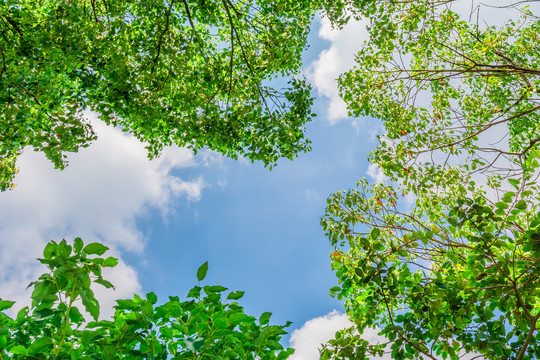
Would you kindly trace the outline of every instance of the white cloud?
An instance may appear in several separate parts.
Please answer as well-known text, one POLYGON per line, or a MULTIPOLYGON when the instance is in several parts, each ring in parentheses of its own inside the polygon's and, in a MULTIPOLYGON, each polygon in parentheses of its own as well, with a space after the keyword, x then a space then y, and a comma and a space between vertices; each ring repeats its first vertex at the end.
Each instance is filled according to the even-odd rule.
MULTIPOLYGON (((346 315, 335 310, 326 315, 309 320, 299 329, 293 331, 290 338, 290 347, 294 348, 296 352, 289 358, 292 360, 319 360, 319 349, 321 345, 334 338, 336 331, 350 327, 353 325, 346 315)), ((385 338, 377 335, 377 331, 372 329, 367 329, 361 337, 373 344, 385 342, 385 338)), ((377 359, 391 359, 388 355, 387 357, 377 357, 377 359)))
POLYGON ((379 167, 378 165, 374 163, 370 163, 366 172, 369 177, 374 181, 377 183, 382 183, 387 182, 388 178, 379 167))
MULTIPOLYGON (((288 359, 293 360, 319 360, 319 349, 321 345, 334 338, 336 331, 350 327, 354 324, 348 318, 346 314, 343 314, 334 309, 333 311, 326 315, 309 320, 299 329, 294 330, 291 335, 289 342, 289 346, 295 349, 294 354, 288 359)), ((378 335, 379 330, 374 328, 367 328, 364 332, 361 337, 372 345, 388 343, 388 341, 385 337, 378 335)), ((480 357, 478 353, 469 353, 462 352, 459 359, 470 360, 480 357)), ((370 356, 368 359, 381 360, 390 360, 391 357, 389 349, 383 356, 379 357, 370 356)), ((442 359, 442 357, 431 354, 437 359, 442 359)), ((427 359, 426 355, 421 358, 427 359)))
MULTIPOLYGON (((86 243, 97 241, 107 244, 117 257, 122 250, 141 254, 145 243, 144 235, 136 228, 136 219, 151 209, 159 209, 164 215, 168 210, 172 200, 181 196, 193 201, 198 200, 205 185, 202 178, 183 180, 172 175, 171 171, 196 165, 191 151, 184 149, 166 149, 160 158, 149 161, 143 144, 133 137, 96 119, 95 114, 89 114, 99 139, 89 147, 69 156, 70 165, 63 171, 55 170, 50 162, 40 153, 26 151, 19 160, 20 172, 15 180, 18 185, 14 190, 0 194, 0 297, 19 301, 18 308, 27 305, 30 292, 25 290, 26 285, 45 269, 34 259, 40 256, 43 248, 48 241, 65 239, 69 242, 79 235, 86 243)), ((120 259, 120 264, 110 272, 117 290, 113 295, 99 289, 99 294, 103 294, 104 308, 112 305, 113 298, 130 296, 141 289, 135 270, 120 259)))
POLYGON ((292 360, 315 360, 319 359, 319 348, 330 339, 334 338, 336 331, 352 326, 352 324, 348 319, 347 315, 339 313, 335 310, 326 315, 309 320, 299 329, 293 331, 290 338, 290 346, 295 349, 295 353, 289 358, 292 360))
POLYGON ((360 49, 363 42, 368 39, 365 22, 351 21, 341 30, 333 29, 330 22, 327 18, 320 19, 321 25, 319 32, 319 37, 332 43, 328 49, 322 51, 318 58, 309 65, 306 72, 308 78, 320 95, 327 98, 329 102, 326 116, 331 123, 335 123, 346 118, 348 114, 345 102, 339 96, 336 79, 343 73, 351 68, 354 64, 354 56, 360 49))

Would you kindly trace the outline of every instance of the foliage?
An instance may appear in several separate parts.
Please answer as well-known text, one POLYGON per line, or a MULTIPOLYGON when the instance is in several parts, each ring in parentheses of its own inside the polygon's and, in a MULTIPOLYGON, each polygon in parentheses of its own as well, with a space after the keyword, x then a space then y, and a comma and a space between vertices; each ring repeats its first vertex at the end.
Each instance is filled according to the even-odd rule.
MULTIPOLYGON (((360 359, 389 352, 394 359, 459 359, 465 356, 492 359, 536 359, 540 357, 540 214, 536 205, 540 202, 538 186, 540 127, 539 19, 526 9, 521 9, 521 17, 497 27, 461 19, 449 0, 391 1, 325 1, 326 13, 336 26, 342 26, 352 18, 367 20, 370 38, 358 54, 356 67, 339 78, 340 92, 353 116, 371 116, 382 120, 386 131, 369 159, 395 183, 370 185, 363 179, 356 188, 330 195, 326 214, 320 221, 336 251, 330 257, 340 285, 331 289, 331 294, 345 301, 347 313, 355 325, 338 333, 321 351, 322 359, 341 358, 360 359), (373 345, 361 337, 370 327, 378 327, 388 342, 373 345), (407 195, 409 204, 398 201, 407 195)), ((484 8, 477 8, 468 19, 479 19, 484 8)), ((527 0, 504 8, 524 6, 527 0)))
MULTIPOLYGON (((243 309, 236 301, 244 295, 242 291, 229 292, 225 300, 221 298, 227 288, 220 286, 195 286, 189 292, 186 301, 172 295, 166 303, 157 306, 157 295, 149 292, 144 299, 136 294, 132 299, 118 300, 112 320, 98 320, 100 308, 92 290, 92 284, 99 284, 111 289, 113 285, 101 276, 102 268, 116 266, 118 260, 113 257, 103 257, 108 248, 98 242, 85 245, 78 237, 71 246, 64 240, 59 243, 52 241, 45 247, 41 261, 50 270, 33 283, 32 308, 24 307, 13 320, 4 313, 0 312, 0 359, 216 359, 285 359, 292 353, 293 349, 283 349, 279 341, 289 323, 283 326, 269 325, 270 313, 264 313, 257 319, 244 313, 243 309), (87 323, 79 306, 80 302, 94 320, 87 323)), ((197 272, 197 277, 200 282, 205 278, 209 266, 206 262, 197 272)), ((15 302, 0 299, 0 311, 8 310, 15 302)))
MULTIPOLYGON (((417 202, 413 211, 407 212, 398 210, 398 195, 392 186, 380 184, 371 187, 363 180, 358 188, 332 194, 322 225, 334 245, 349 245, 350 251, 336 251, 332 256, 332 268, 336 270, 340 285, 330 289, 333 295, 345 300, 347 313, 357 325, 355 329, 361 333, 368 327, 378 326, 388 339, 392 357, 396 359, 425 357, 435 359, 436 355, 458 359, 466 353, 474 352, 490 359, 533 359, 540 355, 540 212, 527 204, 539 201, 538 187, 534 182, 527 191, 505 193, 501 201, 491 205, 482 192, 478 192, 474 198, 461 198, 454 207, 455 199, 437 198, 437 206, 417 202)), ((349 330, 344 332, 329 344, 323 352, 323 358, 345 358, 363 359, 366 353, 379 354, 386 346, 369 344, 349 330)))
MULTIPOLYGON (((470 181, 472 175, 485 172, 496 182, 504 178, 520 179, 529 154, 536 152, 540 137, 540 61, 538 55, 540 51, 540 19, 525 8, 514 18, 500 26, 486 26, 482 17, 485 11, 495 10, 480 6, 464 20, 452 8, 461 6, 453 1, 439 1, 431 0, 392 2, 371 0, 357 5, 349 4, 347 15, 340 15, 339 6, 330 13, 337 25, 343 24, 350 16, 365 17, 370 37, 358 54, 355 68, 340 76, 339 83, 342 98, 347 102, 350 114, 371 116, 383 120, 386 132, 370 158, 393 180, 402 180, 407 189, 418 193, 433 193, 449 187, 458 187, 465 181, 470 181)), ((512 13, 507 5, 500 12, 512 13)))
POLYGON ((312 117, 310 87, 301 79, 291 79, 286 89, 273 88, 278 77, 288 78, 298 72, 302 52, 314 9, 311 1, 221 0, 173 0, 169 1, 127 0, 108 2, 92 0, 41 0, 38 7, 34 0, 1 0, 0 5, 0 152, 0 191, 9 188, 14 176, 13 162, 27 145, 42 152, 59 168, 65 167, 65 154, 89 145, 96 137, 82 110, 98 111, 102 120, 133 134, 147 145, 150 157, 157 156, 164 146, 174 144, 195 150, 207 147, 236 159, 239 154, 271 166, 281 157, 292 158, 300 152, 309 150, 309 141, 304 138, 304 126, 312 117))

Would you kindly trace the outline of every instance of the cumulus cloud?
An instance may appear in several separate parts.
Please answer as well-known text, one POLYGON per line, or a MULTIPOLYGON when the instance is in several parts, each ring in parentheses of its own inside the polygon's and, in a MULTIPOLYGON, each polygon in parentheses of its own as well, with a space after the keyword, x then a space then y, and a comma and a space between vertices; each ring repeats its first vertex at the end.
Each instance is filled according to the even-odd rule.
POLYGON ((377 183, 382 183, 387 182, 388 178, 383 172, 378 165, 374 163, 370 163, 368 166, 366 173, 371 179, 377 183))
MULTIPOLYGON (((336 331, 347 328, 354 324, 348 320, 348 316, 335 310, 326 315, 309 320, 299 329, 293 331, 290 338, 290 347, 295 348, 295 353, 289 358, 292 360, 319 360, 319 348, 325 343, 334 338, 336 331)), ((377 330, 369 329, 361 336, 366 340, 373 344, 385 342, 385 338, 377 335, 377 330)), ((390 359, 390 355, 386 357, 377 357, 377 359, 390 359)))
POLYGON ((334 29, 327 18, 319 19, 321 26, 319 32, 319 37, 332 43, 329 48, 321 52, 318 58, 309 65, 306 72, 308 78, 318 92, 320 96, 325 97, 329 103, 326 116, 331 123, 335 123, 346 118, 348 114, 345 102, 339 96, 338 88, 336 79, 343 73, 351 68, 354 64, 354 56, 360 49, 363 42, 368 39, 368 34, 366 30, 366 23, 359 21, 350 21, 342 30, 334 29))
MULTIPOLYGON (((353 324, 346 315, 335 310, 326 315, 309 320, 299 329, 294 330, 291 335, 289 342, 289 346, 295 349, 294 354, 288 359, 293 360, 319 360, 319 348, 325 343, 334 338, 335 332, 352 326, 353 324)), ((378 335, 379 329, 367 328, 362 335, 362 338, 372 344, 381 344, 389 342, 385 337, 378 335)), ((468 353, 462 352, 459 359, 468 360, 472 360, 477 358, 481 355, 477 353, 468 353)), ((370 356, 368 359, 381 360, 391 360, 390 351, 387 351, 383 356, 379 357, 370 356)), ((442 360, 442 357, 431 354, 434 358, 442 360)), ((426 355, 421 358, 427 359, 426 355)))
MULTIPOLYGON (((94 114, 89 114, 91 121, 98 135, 98 140, 89 147, 69 156, 70 165, 63 171, 55 170, 50 162, 41 154, 28 150, 21 157, 18 163, 20 171, 15 181, 19 186, 14 190, 0 194, 0 280, 1 298, 19 300, 19 307, 28 304, 29 291, 25 292, 25 286, 44 270, 35 259, 40 256, 43 248, 48 241, 65 239, 71 241, 78 235, 87 243, 98 241, 110 246, 114 255, 120 256, 122 251, 141 253, 145 243, 144 235, 136 228, 136 219, 151 209, 157 209, 166 213, 172 200, 182 196, 191 201, 199 200, 204 184, 202 178, 184 180, 170 174, 174 170, 196 165, 191 151, 184 149, 166 149, 160 158, 149 162, 143 144, 131 136, 98 120, 94 114)), ((120 259, 120 263, 110 274, 118 288, 114 294, 98 290, 108 302, 112 302, 111 296, 124 297, 141 290, 136 271, 120 259)))

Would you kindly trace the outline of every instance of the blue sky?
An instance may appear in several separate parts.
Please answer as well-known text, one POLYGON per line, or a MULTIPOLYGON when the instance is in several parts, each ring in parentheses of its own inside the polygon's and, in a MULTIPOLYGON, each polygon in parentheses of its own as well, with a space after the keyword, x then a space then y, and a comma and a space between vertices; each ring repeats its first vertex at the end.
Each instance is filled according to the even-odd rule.
MULTIPOLYGON (((96 114, 88 114, 100 138, 88 148, 70 156, 70 165, 62 172, 57 170, 40 154, 28 151, 21 157, 17 189, 0 195, 0 298, 18 300, 18 308, 28 304, 29 293, 25 286, 43 270, 36 261, 47 241, 82 237, 85 242, 105 242, 122 261, 109 277, 117 287, 116 293, 99 290, 103 309, 111 308, 115 298, 131 297, 133 292, 144 293, 154 291, 163 301, 170 295, 184 296, 196 282, 195 271, 205 260, 211 265, 205 283, 221 285, 246 292, 241 303, 248 313, 257 316, 266 310, 273 313, 272 322, 279 325, 292 320, 291 333, 311 320, 312 331, 295 332, 297 347, 314 336, 346 325, 345 317, 333 311, 343 311, 343 304, 328 295, 328 289, 338 283, 330 268, 331 247, 319 224, 328 196, 339 189, 352 187, 359 178, 375 172, 368 167, 367 154, 376 146, 377 121, 366 119, 348 119, 343 105, 338 98, 334 78, 352 65, 353 54, 364 34, 362 25, 356 23, 341 31, 334 31, 316 19, 309 40, 311 46, 304 54, 304 72, 314 86, 316 119, 307 126, 307 136, 312 142, 313 150, 291 161, 283 159, 272 171, 243 159, 233 161, 207 151, 195 155, 184 149, 167 149, 161 158, 149 162, 142 144, 117 129, 107 127, 98 121, 96 114)), ((316 343, 310 351, 298 349, 295 359, 316 359, 316 343)))

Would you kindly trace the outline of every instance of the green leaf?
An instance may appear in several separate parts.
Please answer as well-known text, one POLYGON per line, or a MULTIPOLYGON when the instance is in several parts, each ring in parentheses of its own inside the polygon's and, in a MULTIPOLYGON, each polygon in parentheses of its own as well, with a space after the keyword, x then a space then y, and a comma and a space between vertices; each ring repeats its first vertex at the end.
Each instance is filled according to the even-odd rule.
POLYGON ((79 324, 83 322, 84 321, 84 317, 83 316, 77 307, 74 306, 70 308, 69 317, 72 322, 76 324, 79 324))
POLYGON ((79 254, 80 253, 82 249, 84 244, 81 238, 78 237, 74 239, 74 249, 75 253, 79 254))
POLYGON ((186 338, 184 341, 186 349, 187 349, 196 353, 201 349, 204 344, 205 340, 204 338, 195 338, 197 339, 186 338))
POLYGON ((99 284, 105 287, 106 288, 115 288, 113 284, 110 282, 102 278, 97 278, 99 279, 94 280, 94 282, 99 284))
POLYGON ((202 288, 198 286, 196 286, 189 290, 187 297, 190 298, 199 298, 201 293, 202 288))
POLYGON ((200 266, 197 271, 197 277, 198 281, 202 281, 206 277, 208 269, 208 262, 206 262, 200 266))
POLYGON ((525 210, 527 207, 527 202, 525 200, 522 200, 518 201, 518 203, 516 203, 515 207, 516 209, 525 210))
POLYGON ((90 254, 94 254, 100 256, 104 254, 109 248, 99 243, 94 242, 89 244, 84 247, 83 252, 90 255, 90 254))
POLYGON ((15 303, 15 301, 0 300, 0 311, 2 311, 11 308, 15 303))
POLYGON ((269 323, 270 318, 272 314, 273 313, 267 312, 265 312, 260 316, 259 321, 260 325, 265 325, 269 323))
POLYGON ((146 294, 146 299, 153 304, 156 304, 158 299, 156 294, 152 292, 150 292, 146 294))
POLYGON ((226 287, 220 286, 207 286, 205 287, 204 288, 205 292, 210 293, 217 293, 222 292, 228 290, 226 287))
POLYGON ((506 192, 503 196, 502 200, 507 203, 511 203, 516 194, 513 192, 506 192))
POLYGON ((11 353, 17 355, 25 355, 27 354, 27 350, 24 346, 20 345, 16 345, 18 346, 13 347, 8 350, 8 353, 11 353))
POLYGON ((57 244, 55 242, 51 241, 45 247, 43 253, 44 258, 48 260, 51 258, 52 254, 56 248, 57 244))
POLYGON ((498 209, 502 209, 503 210, 508 208, 509 207, 507 203, 505 202, 500 201, 495 204, 498 209))
POLYGON ((233 313, 228 319, 231 324, 237 325, 241 323, 252 323, 254 320, 254 318, 245 314, 241 313, 233 313))
POLYGON ((516 190, 519 190, 519 182, 520 184, 519 180, 511 178, 509 178, 508 181, 516 190))
POLYGON ((97 321, 97 320, 99 316, 100 309, 98 301, 96 300, 92 291, 88 288, 86 289, 80 289, 79 291, 82 301, 83 304, 87 312, 97 321))
POLYGON ((117 266, 118 262, 118 259, 114 257, 107 257, 104 261, 102 266, 105 267, 113 267, 117 266))
POLYGON ((52 341, 50 338, 46 337, 41 337, 43 338, 38 338, 33 340, 32 343, 28 349, 27 354, 28 355, 30 356, 35 355, 39 353, 43 353, 47 352, 48 349, 52 347, 52 341))
POLYGON ((380 230, 377 228, 373 228, 371 231, 371 236, 373 240, 376 240, 380 235, 380 230))
POLYGON ((245 292, 241 291, 235 291, 237 292, 232 292, 228 294, 227 299, 228 300, 237 300, 243 297, 245 292))

